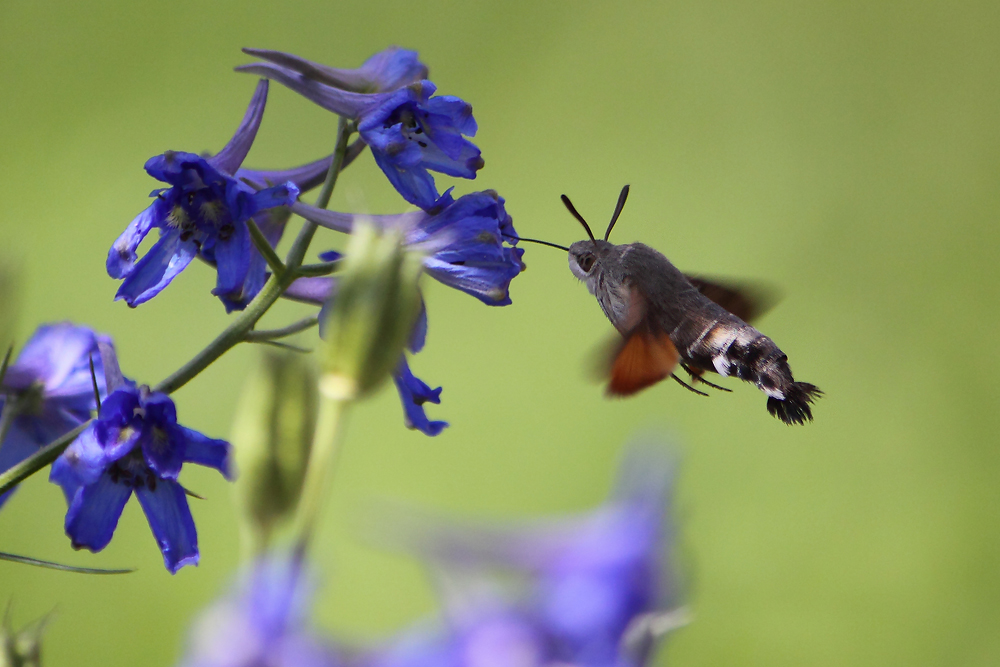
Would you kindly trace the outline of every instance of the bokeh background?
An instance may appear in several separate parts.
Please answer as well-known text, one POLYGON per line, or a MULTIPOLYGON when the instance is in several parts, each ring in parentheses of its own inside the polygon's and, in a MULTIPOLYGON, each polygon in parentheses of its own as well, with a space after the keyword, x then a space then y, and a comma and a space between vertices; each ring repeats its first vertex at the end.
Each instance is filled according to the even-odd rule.
MULTIPOLYGON (((600 227, 624 182, 633 190, 614 237, 656 246, 686 271, 763 280, 780 288, 785 299, 758 324, 789 354, 796 376, 826 390, 812 425, 790 429, 767 415, 762 394, 745 385, 705 400, 668 382, 627 401, 606 401, 584 372, 589 353, 611 327, 557 250, 529 246, 526 272, 512 283, 513 307, 494 309, 428 280, 430 331, 427 348, 411 363, 418 376, 444 388, 443 403, 428 410, 453 425, 435 440, 406 430, 392 388, 353 413, 337 483, 316 547, 325 581, 316 606, 318 624, 351 638, 377 638, 434 609, 433 593, 415 562, 367 544, 364 508, 385 497, 475 516, 512 517, 585 509, 605 497, 623 444, 638 434, 659 433, 682 452, 676 509, 693 623, 674 636, 660 660, 675 665, 991 665, 1000 663, 1000 456, 998 433, 1000 176, 1000 15, 994 2, 507 2, 437 1, 52 3, 6 0, 0 6, 0 179, 2 251, 22 268, 21 341, 41 322, 70 318, 114 335, 127 375, 158 382, 212 338, 227 322, 207 266, 194 265, 157 298, 133 311, 112 299, 117 285, 103 271, 107 248, 159 185, 142 171, 143 161, 165 149, 216 151, 229 139, 254 88, 253 77, 232 73, 244 46, 276 48, 348 68, 393 42, 419 50, 441 92, 473 102, 486 167, 475 182, 456 182, 460 193, 490 187, 502 193, 521 233, 567 244, 583 235, 557 198, 564 192, 600 227)), ((202 565, 168 575, 137 503, 129 504, 112 544, 100 555, 73 552, 62 530, 64 500, 42 474, 27 482, 0 513, 0 549, 82 565, 140 567, 136 574, 110 580, 0 563, 0 601, 12 600, 15 625, 55 610, 45 646, 49 665, 172 665, 192 615, 221 591, 238 561, 238 536, 230 489, 217 475, 192 467, 183 481, 208 499, 193 506, 202 548, 202 565)), ((288 167, 328 153, 335 119, 275 85, 249 166, 288 167)), ((211 435, 226 436, 239 389, 258 351, 244 345, 175 395, 184 423, 211 435)), ((331 206, 395 213, 403 204, 367 155, 345 173, 331 206)), ((285 303, 266 320, 275 326, 302 315, 303 307, 285 303)), ((316 247, 341 245, 331 232, 316 247)))

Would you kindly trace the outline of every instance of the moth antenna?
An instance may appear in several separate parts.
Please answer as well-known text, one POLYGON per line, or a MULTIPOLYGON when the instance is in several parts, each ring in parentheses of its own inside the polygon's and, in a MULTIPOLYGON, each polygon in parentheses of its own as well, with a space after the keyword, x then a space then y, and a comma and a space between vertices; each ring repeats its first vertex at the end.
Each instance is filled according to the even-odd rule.
POLYGON ((519 241, 524 241, 552 247, 568 252, 569 248, 561 245, 545 241, 523 237, 505 234, 501 234, 506 238, 513 239, 519 241))
POLYGON ((569 198, 564 194, 560 196, 562 201, 569 211, 583 226, 587 232, 590 239, 596 244, 596 240, 588 224, 575 208, 569 198))
POLYGON ((627 183, 621 190, 615 210, 608 227, 604 236, 604 240, 607 241, 614 226, 619 218, 628 196, 630 187, 627 183))

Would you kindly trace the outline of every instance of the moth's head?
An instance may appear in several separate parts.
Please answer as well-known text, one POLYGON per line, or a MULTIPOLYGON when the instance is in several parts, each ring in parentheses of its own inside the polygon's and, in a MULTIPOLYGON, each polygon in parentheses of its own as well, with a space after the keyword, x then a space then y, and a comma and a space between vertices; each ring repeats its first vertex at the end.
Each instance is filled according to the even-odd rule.
POLYGON ((572 244, 569 249, 568 258, 570 270, 579 280, 584 281, 596 276, 603 266, 607 266, 607 259, 613 259, 617 254, 616 246, 607 241, 599 240, 583 240, 572 244))
POLYGON ((572 272, 579 280, 588 282, 593 292, 593 287, 591 283, 605 266, 619 254, 618 247, 608 241, 611 232, 621 213, 629 192, 629 186, 625 185, 621 191, 616 208, 607 229, 603 240, 596 240, 587 222, 577 211, 567 196, 562 194, 562 201, 573 216, 580 222, 587 232, 589 239, 577 242, 571 245, 569 249, 569 265, 572 272))

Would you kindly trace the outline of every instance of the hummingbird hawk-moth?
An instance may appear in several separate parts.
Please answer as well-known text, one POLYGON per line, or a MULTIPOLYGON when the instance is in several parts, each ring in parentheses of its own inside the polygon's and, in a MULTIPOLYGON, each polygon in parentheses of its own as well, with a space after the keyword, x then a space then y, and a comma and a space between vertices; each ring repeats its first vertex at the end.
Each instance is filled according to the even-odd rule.
POLYGON ((760 310, 754 298, 739 288, 683 274, 662 253, 641 243, 614 245, 607 240, 621 213, 630 189, 624 186, 603 240, 596 240, 588 224, 564 194, 561 199, 573 216, 584 226, 589 238, 572 244, 568 250, 570 271, 586 285, 621 336, 607 369, 609 395, 628 396, 670 377, 698 394, 704 394, 674 375, 678 365, 688 373, 692 380, 723 391, 729 391, 702 378, 709 371, 753 383, 768 396, 767 411, 787 424, 801 424, 812 419, 811 404, 822 393, 815 385, 795 381, 785 355, 771 339, 746 322, 760 310))

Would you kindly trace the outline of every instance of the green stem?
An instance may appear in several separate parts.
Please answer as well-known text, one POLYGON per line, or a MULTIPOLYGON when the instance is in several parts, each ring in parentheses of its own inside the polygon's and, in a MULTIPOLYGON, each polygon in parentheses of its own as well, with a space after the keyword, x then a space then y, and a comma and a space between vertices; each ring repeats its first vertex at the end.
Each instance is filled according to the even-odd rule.
POLYGON ((86 574, 126 574, 136 571, 135 568, 121 569, 111 569, 89 568, 66 565, 54 562, 4 552, 0 552, 0 560, 2 560, 44 568, 86 574))
POLYGON ((170 394, 184 385, 236 344, 244 340, 246 335, 263 315, 277 300, 291 282, 290 278, 294 277, 287 274, 281 278, 272 275, 263 288, 251 302, 219 336, 176 372, 156 386, 154 390, 170 394))
POLYGON ((340 259, 321 263, 301 265, 298 269, 299 276, 326 276, 336 272, 342 266, 342 260, 340 259))
POLYGON ((31 456, 8 469, 0 475, 0 495, 11 489, 23 480, 54 461, 85 428, 93 421, 89 420, 47 445, 31 456))
MULTIPOLYGON (((338 123, 338 137, 333 158, 324 183, 315 203, 318 208, 327 208, 341 170, 348 147, 348 141, 355 128, 353 122, 341 116, 338 123)), ((299 234, 288 253, 285 263, 288 268, 294 270, 301 265, 318 225, 309 221, 305 221, 299 234)))
POLYGON ((276 253, 253 219, 251 218, 246 223, 252 240, 258 251, 261 253, 274 275, 281 276, 285 273, 285 267, 276 253))
POLYGON ((301 495, 296 514, 297 551, 303 552, 307 549, 315 530, 316 524, 330 485, 340 449, 340 443, 346 421, 347 409, 352 401, 348 399, 322 396, 301 495))
POLYGON ((268 330, 257 330, 249 331, 244 338, 248 342, 257 342, 265 340, 272 340, 289 336, 306 330, 318 324, 318 315, 314 315, 297 321, 283 328, 268 330))

